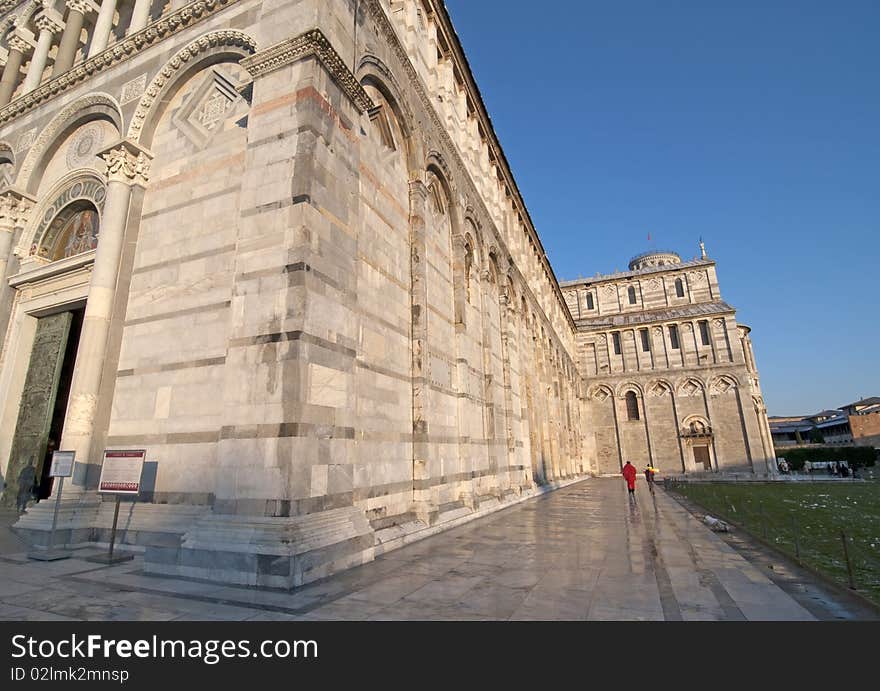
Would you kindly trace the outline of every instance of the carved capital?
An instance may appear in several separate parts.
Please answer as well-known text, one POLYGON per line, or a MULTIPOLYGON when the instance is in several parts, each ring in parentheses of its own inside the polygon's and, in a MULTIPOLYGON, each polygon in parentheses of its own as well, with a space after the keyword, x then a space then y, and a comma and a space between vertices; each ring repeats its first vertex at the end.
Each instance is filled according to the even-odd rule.
POLYGON ((13 188, 8 188, 0 193, 0 228, 9 231, 26 224, 28 216, 34 205, 34 199, 28 195, 13 188))
POLYGON ((71 11, 75 11, 85 15, 96 8, 94 4, 88 0, 66 0, 66 5, 71 11))
POLYGON ((42 31, 46 30, 55 33, 61 32, 65 25, 62 18, 59 13, 51 9, 46 9, 35 18, 35 25, 42 31))
POLYGON ((107 163, 107 177, 109 182, 122 182, 129 185, 137 184, 145 187, 148 182, 152 153, 128 140, 123 140, 99 152, 99 156, 107 163))
POLYGON ((15 50, 25 55, 31 51, 35 46, 33 39, 33 34, 25 29, 19 28, 10 37, 7 42, 10 50, 15 50))

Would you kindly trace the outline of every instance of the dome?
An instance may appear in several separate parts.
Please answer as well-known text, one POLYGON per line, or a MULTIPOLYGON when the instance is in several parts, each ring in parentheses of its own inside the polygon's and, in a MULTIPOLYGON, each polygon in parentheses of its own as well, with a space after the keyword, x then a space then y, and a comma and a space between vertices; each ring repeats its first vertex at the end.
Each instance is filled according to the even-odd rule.
POLYGON ((677 253, 670 251, 658 250, 655 250, 640 254, 632 258, 629 263, 629 269, 632 271, 660 266, 681 264, 681 258, 677 253))

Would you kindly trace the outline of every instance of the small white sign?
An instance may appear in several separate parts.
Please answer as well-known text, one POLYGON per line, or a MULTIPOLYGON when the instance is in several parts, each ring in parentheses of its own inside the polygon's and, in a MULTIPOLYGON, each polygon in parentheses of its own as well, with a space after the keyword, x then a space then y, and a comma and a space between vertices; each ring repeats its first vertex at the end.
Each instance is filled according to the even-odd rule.
POLYGON ((139 494, 141 479, 146 450, 105 450, 103 460, 101 475, 99 485, 99 492, 123 494, 139 494))
POLYGON ((52 461, 50 472, 50 477, 71 477, 73 473, 75 451, 67 451, 57 450, 53 452, 52 461))

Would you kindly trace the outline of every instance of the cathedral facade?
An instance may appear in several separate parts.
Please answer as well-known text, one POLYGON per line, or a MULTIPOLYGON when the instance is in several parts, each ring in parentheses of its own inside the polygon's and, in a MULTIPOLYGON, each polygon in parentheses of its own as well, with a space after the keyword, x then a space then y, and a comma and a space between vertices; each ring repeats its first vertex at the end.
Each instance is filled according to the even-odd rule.
MULTIPOLYGON (((520 195, 442 1, 426 0, 2 0, 0 39, 0 277, 0 462, 6 503, 14 503, 25 467, 33 467, 40 497, 54 491, 47 471, 52 449, 76 451, 75 473, 62 494, 58 539, 73 544, 107 540, 114 510, 96 490, 104 449, 145 449, 146 461, 139 500, 122 504, 123 541, 144 552, 145 570, 228 582, 291 587, 372 558, 387 549, 617 464, 585 346, 584 315, 571 308, 571 290, 559 285, 520 195)), ((50 502, 39 502, 23 515, 15 529, 36 543, 44 542, 52 521, 50 502)), ((734 326, 730 365, 745 366, 734 326)), ((739 394, 750 382, 731 371, 727 381, 739 394)), ((760 473, 757 446, 747 442, 753 469, 760 473)))
POLYGON ((764 474, 776 472, 772 440, 748 327, 737 322, 735 309, 722 300, 714 261, 708 258, 701 241, 701 256, 685 263, 675 252, 651 251, 635 257, 629 262, 629 271, 562 283, 567 302, 576 322, 579 359, 590 427, 595 441, 596 468, 599 473, 619 473, 626 460, 640 467, 651 465, 664 474, 725 471, 764 474))

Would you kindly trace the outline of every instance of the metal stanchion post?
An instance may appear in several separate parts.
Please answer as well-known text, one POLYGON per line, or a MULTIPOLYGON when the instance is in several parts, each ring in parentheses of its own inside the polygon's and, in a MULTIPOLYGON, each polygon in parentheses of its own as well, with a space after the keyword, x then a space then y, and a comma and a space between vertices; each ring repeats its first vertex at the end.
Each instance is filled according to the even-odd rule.
POLYGON ((850 557, 848 552, 847 537, 844 531, 841 531, 841 537, 843 544, 844 555, 846 561, 850 588, 855 590, 856 586, 850 557))

